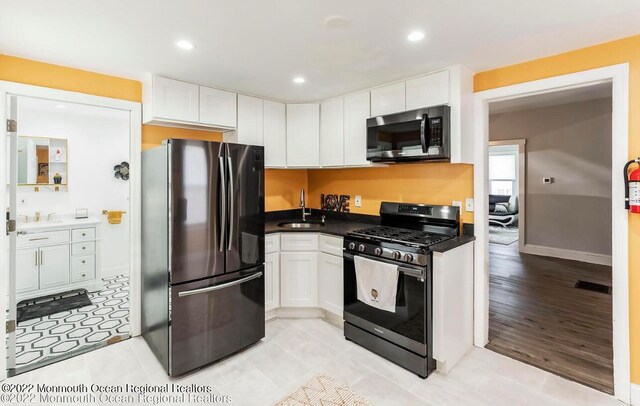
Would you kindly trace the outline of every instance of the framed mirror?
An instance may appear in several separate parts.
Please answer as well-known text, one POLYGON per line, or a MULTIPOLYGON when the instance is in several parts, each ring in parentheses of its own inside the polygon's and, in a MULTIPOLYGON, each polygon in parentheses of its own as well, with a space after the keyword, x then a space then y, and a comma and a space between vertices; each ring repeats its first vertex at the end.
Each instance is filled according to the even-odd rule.
POLYGON ((50 185, 55 186, 61 185, 65 187, 68 183, 68 157, 67 140, 59 138, 51 138, 24 136, 18 136, 18 186, 50 185))

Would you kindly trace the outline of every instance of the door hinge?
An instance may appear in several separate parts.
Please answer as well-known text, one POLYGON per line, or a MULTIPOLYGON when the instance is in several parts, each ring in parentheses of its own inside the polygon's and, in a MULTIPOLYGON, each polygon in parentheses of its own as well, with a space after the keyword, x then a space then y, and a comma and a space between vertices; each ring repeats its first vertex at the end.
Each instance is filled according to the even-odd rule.
POLYGON ((17 121, 12 119, 7 119, 6 122, 6 131, 9 132, 17 132, 17 121))
POLYGON ((6 333, 9 334, 15 332, 16 327, 16 323, 15 320, 7 320, 6 323, 6 333))
POLYGON ((11 232, 15 232, 16 230, 16 221, 14 220, 7 220, 6 230, 7 235, 11 232))

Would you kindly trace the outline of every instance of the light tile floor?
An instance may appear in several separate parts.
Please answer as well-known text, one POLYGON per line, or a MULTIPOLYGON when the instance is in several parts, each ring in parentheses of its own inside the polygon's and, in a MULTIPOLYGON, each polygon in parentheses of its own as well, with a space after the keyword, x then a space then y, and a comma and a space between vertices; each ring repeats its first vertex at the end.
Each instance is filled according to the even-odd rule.
POLYGON ((85 351, 102 343, 115 336, 129 336, 129 287, 128 276, 117 276, 104 279, 105 284, 103 289, 97 292, 89 293, 92 305, 18 323, 16 330, 16 366, 18 370, 27 369, 39 363, 52 361, 59 357, 66 357, 70 351, 85 351))
POLYGON ((435 373, 425 380, 344 339, 341 330, 324 321, 316 319, 281 319, 267 323, 266 339, 244 351, 223 361, 176 379, 168 378, 142 338, 138 337, 9 379, 8 383, 91 384, 146 384, 174 383, 211 385, 218 394, 232 396, 232 405, 268 406, 294 390, 318 373, 323 372, 348 385, 351 389, 379 406, 396 405, 546 405, 623 405, 612 397, 484 349, 473 348, 448 375, 435 373))

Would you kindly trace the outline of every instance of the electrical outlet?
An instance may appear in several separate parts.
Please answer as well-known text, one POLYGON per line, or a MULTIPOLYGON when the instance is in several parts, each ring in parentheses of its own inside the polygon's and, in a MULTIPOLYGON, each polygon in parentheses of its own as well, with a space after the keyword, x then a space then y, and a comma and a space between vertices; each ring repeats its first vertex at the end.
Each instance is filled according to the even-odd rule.
POLYGON ((554 183, 554 178, 552 177, 544 177, 542 181, 544 181, 541 183, 545 184, 549 184, 554 183))
POLYGON ((355 201, 354 203, 355 207, 361 207, 362 203, 362 199, 361 195, 355 195, 355 201))
POLYGON ((466 198, 465 201, 465 210, 468 212, 473 212, 474 210, 474 199, 472 198, 466 198))
POLYGON ((452 206, 462 208, 462 202, 460 201, 454 201, 456 200, 452 201, 452 206))

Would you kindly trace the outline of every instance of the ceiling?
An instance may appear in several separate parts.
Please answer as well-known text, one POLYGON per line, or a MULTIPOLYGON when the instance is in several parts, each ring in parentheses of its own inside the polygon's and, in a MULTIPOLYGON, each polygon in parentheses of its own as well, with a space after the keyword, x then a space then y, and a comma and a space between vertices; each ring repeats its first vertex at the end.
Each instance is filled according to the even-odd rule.
POLYGON ((611 82, 606 82, 580 87, 550 92, 491 103, 489 107, 490 114, 498 114, 517 111, 528 110, 566 104, 575 103, 605 98, 612 98, 612 86, 611 82))
POLYGON ((472 1, 466 0, 321 0, 182 0, 120 0, 98 1, 74 0, 39 1, 35 0, 0 0, 0 53, 17 56, 141 80, 147 72, 283 101, 316 101, 416 75, 459 63, 477 72, 636 34, 640 31, 640 0, 547 0, 529 1, 495 0, 472 1), (412 30, 423 30, 426 38, 413 44, 406 39, 412 30), (189 40, 196 45, 192 51, 179 50, 174 43, 179 40, 189 40), (346 18, 336 24, 325 25, 325 18, 337 15, 346 18), (297 85, 291 80, 296 76, 304 76, 306 83, 297 85))

